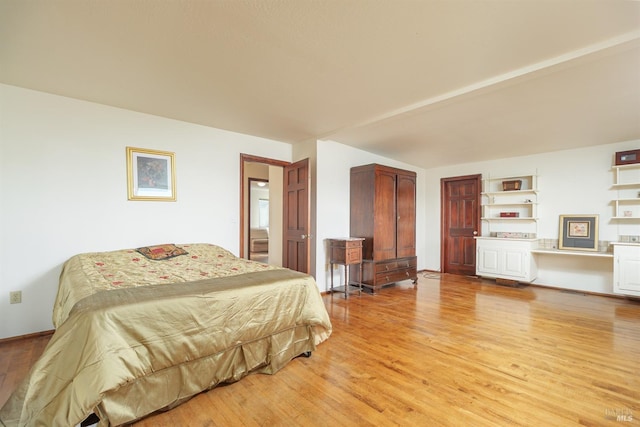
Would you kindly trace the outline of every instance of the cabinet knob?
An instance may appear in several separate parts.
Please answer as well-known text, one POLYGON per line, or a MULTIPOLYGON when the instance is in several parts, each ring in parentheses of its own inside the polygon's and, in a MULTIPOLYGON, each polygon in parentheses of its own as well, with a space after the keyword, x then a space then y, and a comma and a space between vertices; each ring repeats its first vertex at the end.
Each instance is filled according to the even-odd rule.
POLYGON ((479 234, 478 233, 477 231, 473 231, 473 235, 475 236, 479 234))

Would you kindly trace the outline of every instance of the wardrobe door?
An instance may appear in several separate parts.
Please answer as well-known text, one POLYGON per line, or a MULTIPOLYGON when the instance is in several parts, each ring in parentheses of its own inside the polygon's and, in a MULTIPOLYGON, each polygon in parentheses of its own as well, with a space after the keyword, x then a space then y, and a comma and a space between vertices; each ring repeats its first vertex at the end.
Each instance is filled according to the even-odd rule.
POLYGON ((398 258, 415 256, 416 246, 416 180, 415 176, 401 175, 400 173, 397 177, 397 240, 396 245, 398 258))
POLYGON ((383 260, 396 258, 396 217, 397 213, 396 206, 396 174, 382 170, 377 170, 376 173, 374 214, 375 228, 374 227, 373 256, 373 260, 383 260))
POLYGON ((368 167, 356 167, 351 169, 350 190, 350 236, 366 238, 363 244, 363 259, 373 260, 373 246, 375 223, 374 225, 375 199, 375 170, 370 166, 368 167))

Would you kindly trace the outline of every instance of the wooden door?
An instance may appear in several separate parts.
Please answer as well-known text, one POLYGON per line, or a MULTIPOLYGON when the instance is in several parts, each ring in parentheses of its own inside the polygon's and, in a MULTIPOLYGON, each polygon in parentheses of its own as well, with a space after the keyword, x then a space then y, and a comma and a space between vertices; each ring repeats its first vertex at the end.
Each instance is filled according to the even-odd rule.
POLYGON ((442 220, 441 235, 441 272, 465 275, 476 275, 476 243, 474 237, 480 233, 480 209, 481 175, 476 175, 441 179, 441 216, 442 220))
POLYGON ((374 215, 374 227, 373 256, 374 260, 383 260, 396 258, 397 238, 396 230, 397 222, 396 189, 396 173, 378 170, 375 173, 375 192, 374 215))
POLYGON ((375 181, 375 170, 370 166, 366 168, 360 167, 352 168, 350 175, 350 235, 365 238, 363 245, 363 259, 369 260, 373 259, 374 223, 375 181))
POLYGON ((396 197, 397 215, 397 240, 396 245, 398 258, 412 256, 416 254, 416 180, 415 176, 401 175, 400 173, 397 177, 397 181, 396 185, 397 189, 396 197))
POLYGON ((310 273, 310 243, 309 172, 309 159, 305 159, 287 166, 284 169, 284 219, 283 266, 304 273, 310 273))

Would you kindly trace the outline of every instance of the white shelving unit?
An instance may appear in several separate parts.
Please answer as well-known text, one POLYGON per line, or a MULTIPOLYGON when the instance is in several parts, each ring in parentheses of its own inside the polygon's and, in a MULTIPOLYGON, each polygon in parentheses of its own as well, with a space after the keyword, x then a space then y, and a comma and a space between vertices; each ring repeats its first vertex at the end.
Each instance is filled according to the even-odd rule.
POLYGON ((613 187, 617 192, 616 198, 612 202, 614 206, 614 214, 612 219, 616 220, 635 221, 640 221, 640 164, 631 164, 627 165, 613 166, 614 176, 614 182, 613 187))
POLYGON ((524 237, 535 236, 537 229, 537 209, 538 199, 537 174, 494 177, 489 176, 483 180, 482 205, 482 219, 487 225, 483 234, 492 237, 498 232, 514 232, 527 233, 524 237), (503 190, 504 181, 520 181, 521 185, 519 190, 503 190), (515 216, 500 216, 506 213, 515 216))

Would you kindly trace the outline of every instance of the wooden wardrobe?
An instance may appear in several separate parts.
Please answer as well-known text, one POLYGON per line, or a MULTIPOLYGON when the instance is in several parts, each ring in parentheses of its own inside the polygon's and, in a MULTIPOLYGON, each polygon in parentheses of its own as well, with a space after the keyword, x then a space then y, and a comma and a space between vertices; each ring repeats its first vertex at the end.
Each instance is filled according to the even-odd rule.
POLYGON ((352 168, 350 178, 350 236, 364 238, 362 253, 363 257, 363 285, 375 292, 384 286, 398 281, 410 279, 415 283, 417 279, 416 234, 416 172, 399 169, 377 164, 371 164, 352 168))

